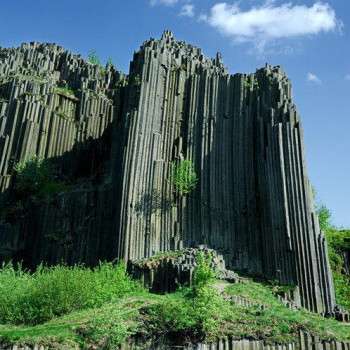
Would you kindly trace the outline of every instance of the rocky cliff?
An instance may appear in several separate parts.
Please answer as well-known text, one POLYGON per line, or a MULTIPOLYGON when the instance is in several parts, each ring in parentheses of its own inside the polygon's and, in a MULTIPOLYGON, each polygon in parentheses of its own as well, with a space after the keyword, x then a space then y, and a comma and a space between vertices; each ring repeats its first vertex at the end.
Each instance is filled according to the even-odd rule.
POLYGON ((253 74, 228 74, 219 55, 214 59, 209 59, 197 48, 175 39, 171 32, 165 32, 160 40, 147 40, 133 56, 128 77, 108 65, 104 68, 91 64, 55 45, 31 43, 14 49, 0 49, 0 181, 4 207, 11 198, 15 181, 13 165, 34 155, 49 159, 55 164, 57 175, 71 184, 67 189, 47 200, 37 201, 4 216, 0 229, 0 254, 2 260, 23 260, 30 267, 43 261, 53 264, 63 260, 69 263, 84 262, 94 265, 99 260, 116 258, 132 260, 151 256, 159 252, 204 244, 220 252, 231 269, 275 280, 295 287, 296 303, 316 312, 330 314, 335 306, 333 286, 324 237, 320 231, 305 163, 303 133, 300 119, 292 99, 290 82, 281 68, 267 65, 253 74), (199 178, 196 189, 187 196, 179 196, 172 183, 172 161, 192 160, 199 178))

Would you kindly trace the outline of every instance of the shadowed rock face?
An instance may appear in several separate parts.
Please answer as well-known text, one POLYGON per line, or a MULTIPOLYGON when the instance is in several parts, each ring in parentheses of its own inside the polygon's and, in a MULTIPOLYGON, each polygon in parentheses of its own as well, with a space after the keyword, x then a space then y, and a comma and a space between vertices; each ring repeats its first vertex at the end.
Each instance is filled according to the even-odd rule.
POLYGON ((229 74, 224 67, 219 54, 214 60, 205 57, 200 49, 175 40, 171 32, 165 32, 160 40, 148 40, 134 55, 127 78, 110 66, 103 70, 54 45, 40 44, 25 44, 16 49, 0 49, 0 184, 4 195, 11 196, 13 164, 34 154, 55 160, 61 172, 75 182, 71 189, 48 202, 38 204, 25 213, 24 218, 0 225, 0 254, 5 258, 24 259, 31 267, 43 260, 53 264, 63 259, 71 263, 83 261, 94 265, 98 260, 120 258, 130 260, 148 257, 160 252, 205 244, 221 253, 230 268, 297 286, 299 291, 297 303, 313 311, 329 314, 334 308, 334 294, 324 238, 319 227, 305 165, 304 144, 301 123, 291 96, 290 82, 280 67, 267 66, 251 74, 229 74), (192 159, 200 180, 195 190, 187 196, 178 196, 171 182, 171 162, 179 159, 192 159), (62 89, 66 84, 75 95, 62 89), (82 187, 81 178, 89 184, 82 187))

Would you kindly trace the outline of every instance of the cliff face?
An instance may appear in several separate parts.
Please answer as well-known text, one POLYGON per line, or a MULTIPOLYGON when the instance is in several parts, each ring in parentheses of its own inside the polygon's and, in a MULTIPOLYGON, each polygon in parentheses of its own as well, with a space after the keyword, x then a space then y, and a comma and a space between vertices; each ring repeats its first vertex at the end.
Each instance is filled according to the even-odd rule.
POLYGON ((319 228, 306 170, 301 122, 292 101, 290 83, 280 67, 267 66, 250 75, 240 74, 230 75, 223 66, 219 55, 213 60, 206 58, 199 49, 175 40, 170 32, 165 32, 160 40, 148 40, 134 55, 127 80, 110 65, 105 69, 92 65, 54 45, 24 44, 19 49, 0 49, 0 170, 2 195, 11 195, 13 164, 34 154, 46 158, 53 158, 61 172, 73 179, 81 178, 71 188, 48 202, 35 204, 22 218, 0 226, 0 254, 5 258, 25 259, 30 266, 42 260, 53 263, 63 259, 71 263, 82 261, 92 264, 101 259, 123 258, 127 260, 151 256, 158 252, 205 244, 221 253, 231 268, 297 286, 297 302, 308 309, 322 313, 330 313, 334 308, 334 294, 324 238, 319 228), (171 179, 171 161, 192 159, 199 178, 197 189, 187 196, 176 195, 171 179), (66 85, 75 92, 74 96, 57 87, 66 85))
POLYGON ((0 255, 5 259, 24 260, 26 265, 34 266, 42 261, 56 263, 62 260, 72 263, 83 261, 91 264, 98 262, 99 258, 112 258, 112 217, 111 182, 108 176, 111 141, 111 125, 121 107, 121 92, 126 78, 111 66, 104 68, 86 62, 79 56, 74 55, 55 45, 30 43, 15 49, 0 49, 0 186, 2 193, 2 209, 6 209, 13 192, 13 167, 15 163, 28 159, 34 155, 54 161, 59 177, 67 179, 80 179, 79 185, 49 201, 35 202, 15 207, 10 219, 6 218, 0 228, 0 255), (92 184, 89 179, 104 175, 98 185, 92 184))

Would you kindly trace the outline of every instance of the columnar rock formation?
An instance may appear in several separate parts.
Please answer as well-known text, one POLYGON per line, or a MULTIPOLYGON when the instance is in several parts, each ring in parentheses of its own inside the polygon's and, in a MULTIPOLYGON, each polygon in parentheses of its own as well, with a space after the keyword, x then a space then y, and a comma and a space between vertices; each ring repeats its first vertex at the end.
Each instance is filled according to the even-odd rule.
MULTIPOLYGON (((288 344, 267 344, 262 340, 236 340, 231 338, 219 339, 217 341, 210 343, 189 344, 184 346, 170 345, 163 339, 160 339, 157 343, 151 342, 145 343, 144 341, 140 344, 132 340, 128 343, 121 345, 120 350, 171 350, 171 349, 176 350, 339 350, 350 350, 350 343, 346 342, 330 341, 322 341, 316 336, 312 336, 301 332, 298 341, 292 342, 288 344)), ((40 345, 34 346, 14 346, 4 347, 5 350, 46 350, 50 348, 40 345)))
POLYGON ((127 79, 108 65, 105 69, 88 63, 54 45, 28 44, 16 49, 0 49, 0 156, 1 189, 10 193, 14 163, 34 155, 55 159, 63 175, 67 172, 71 178, 86 178, 85 188, 79 181, 53 201, 37 204, 21 219, 12 224, 4 223, 0 228, 0 252, 3 256, 21 258, 33 265, 42 260, 54 263, 63 259, 71 263, 79 261, 95 263, 100 259, 135 259, 152 256, 158 252, 205 244, 221 253, 230 268, 276 280, 284 284, 295 285, 299 296, 296 302, 310 310, 322 313, 332 313, 334 308, 334 293, 324 237, 320 231, 306 170, 302 126, 291 96, 291 84, 281 68, 267 65, 253 74, 228 74, 219 55, 214 59, 207 59, 198 48, 176 40, 170 32, 165 32, 160 40, 149 39, 134 56, 127 79), (171 162, 183 159, 192 160, 199 178, 197 188, 186 197, 175 192, 171 179, 171 162))

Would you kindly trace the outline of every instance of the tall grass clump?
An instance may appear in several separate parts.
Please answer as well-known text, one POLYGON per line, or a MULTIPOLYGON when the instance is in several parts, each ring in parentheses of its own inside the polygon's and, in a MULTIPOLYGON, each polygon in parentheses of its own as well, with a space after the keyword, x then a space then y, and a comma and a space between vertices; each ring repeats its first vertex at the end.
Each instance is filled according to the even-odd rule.
POLYGON ((115 265, 107 263, 101 263, 98 267, 91 269, 81 266, 67 267, 69 266, 40 267, 32 274, 23 270, 20 266, 7 265, 0 268, 0 323, 9 324, 39 324, 58 316, 64 315, 76 310, 99 307, 105 303, 142 289, 127 276, 124 264, 115 265))
POLYGON ((172 180, 176 190, 178 191, 180 195, 187 195, 195 189, 197 184, 199 180, 195 170, 194 163, 190 160, 183 160, 178 163, 173 161, 172 165, 172 180))

